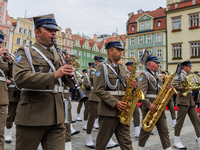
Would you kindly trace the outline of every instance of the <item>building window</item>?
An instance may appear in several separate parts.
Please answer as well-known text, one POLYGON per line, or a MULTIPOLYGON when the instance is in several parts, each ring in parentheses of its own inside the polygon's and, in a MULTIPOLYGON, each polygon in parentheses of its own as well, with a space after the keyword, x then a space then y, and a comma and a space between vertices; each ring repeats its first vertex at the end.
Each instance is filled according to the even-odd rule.
POLYGON ((161 49, 157 49, 157 57, 162 57, 162 50, 161 49))
POLYGON ((143 66, 139 66, 139 71, 142 71, 143 70, 143 66))
POLYGON ((135 25, 131 26, 131 31, 134 31, 135 30, 135 26, 133 26, 135 25))
POLYGON ((93 60, 95 55, 93 54, 92 54, 92 58, 93 60))
POLYGON ((135 43, 135 38, 131 38, 131 45, 134 45, 135 43))
POLYGON ((158 21, 157 23, 157 27, 161 27, 161 21, 158 21))
POLYGON ((7 42, 3 42, 2 48, 7 48, 7 42))
POLYGON ((4 33, 6 37, 7 36, 9 35, 9 30, 8 29, 4 29, 4 33))
MULTIPOLYGON (((158 69, 158 74, 162 74, 162 71, 158 69)), ((162 65, 160 64, 159 63, 159 68, 162 69, 162 65)))
POLYGON ((59 41, 61 44, 61 39, 59 37, 59 41))
POLYGON ((16 44, 20 45, 21 43, 20 44, 21 40, 22 39, 18 38, 17 37, 16 44))
POLYGON ((161 42, 162 41, 161 34, 157 34, 157 42, 161 42))
POLYGON ((90 53, 87 53, 87 58, 90 58, 90 53))
POLYGON ((27 29, 24 29, 24 34, 27 34, 27 29))
POLYGON ((27 42, 24 38, 23 43, 23 45, 26 45, 26 41, 27 42))
POLYGON ((71 50, 68 50, 68 53, 71 54, 71 50))
POLYGON ((0 2, 3 2, 3 0, 0 0, 0 2))
POLYGON ((32 45, 33 41, 30 40, 29 43, 29 45, 32 45))
POLYGON ((77 51, 77 55, 80 56, 80 51, 77 51))
POLYGON ((69 41, 65 41, 65 45, 67 45, 67 42, 69 41))
POLYGON ((139 37, 139 44, 143 44, 143 37, 139 37))
POLYGON ((143 51, 139 51, 139 58, 141 58, 143 53, 143 51))
POLYGON ((82 61, 82 66, 85 66, 85 61, 82 61))
POLYGON ((82 52, 82 56, 85 57, 85 52, 82 52))
POLYGON ((135 52, 131 52, 130 55, 130 57, 134 57, 135 56, 135 52))
POLYGON ((0 21, 2 21, 2 16, 0 14, 0 21))
POLYGON ((22 33, 23 31, 23 29, 21 28, 19 28, 19 33, 22 33))
POLYGON ((146 22, 146 29, 150 29, 150 22, 146 22))
POLYGON ((150 35, 148 36, 147 37, 147 43, 152 43, 152 36, 150 35))
POLYGON ((71 46, 71 42, 69 42, 69 46, 71 46))
POLYGON ((76 50, 75 51, 74 49, 73 54, 76 55, 76 50))
POLYGON ((181 58, 182 56, 182 45, 180 44, 174 44, 173 47, 173 58, 181 58))
POLYGON ((192 57, 199 56, 200 56, 200 41, 196 42, 191 43, 191 55, 192 57))
POLYGON ((199 14, 193 14, 191 15, 190 16, 190 27, 199 26, 199 14))
POLYGON ((144 23, 141 23, 141 30, 144 30, 144 23))
POLYGON ((173 29, 181 29, 181 18, 179 17, 180 18, 176 18, 172 19, 173 23, 173 29))
POLYGON ((4 11, 3 10, 3 7, 1 5, 0 7, 0 12, 4 11))

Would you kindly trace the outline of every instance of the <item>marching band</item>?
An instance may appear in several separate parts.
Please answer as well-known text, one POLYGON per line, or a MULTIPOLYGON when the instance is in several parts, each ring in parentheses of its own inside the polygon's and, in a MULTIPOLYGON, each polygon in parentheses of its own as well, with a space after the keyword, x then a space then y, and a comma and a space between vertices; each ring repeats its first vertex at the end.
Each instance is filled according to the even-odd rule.
MULTIPOLYGON (((83 102, 85 107, 83 119, 83 130, 86 130, 85 137, 85 146, 92 149, 101 150, 118 147, 123 150, 133 150, 130 132, 130 123, 127 125, 121 123, 118 117, 119 112, 128 108, 128 104, 122 100, 126 93, 128 83, 134 62, 126 62, 126 68, 118 63, 122 56, 124 49, 119 41, 111 41, 106 44, 106 48, 108 57, 107 61, 100 55, 94 57, 94 62, 89 63, 89 70, 83 69, 83 75, 79 75, 81 79, 77 79, 76 74, 68 54, 66 54, 66 64, 61 66, 61 59, 57 52, 53 48, 54 43, 52 39, 56 39, 56 32, 59 30, 53 14, 34 17, 36 41, 33 45, 20 47, 16 52, 15 58, 11 58, 7 49, 2 48, 2 44, 4 40, 4 36, 2 31, 0 31, 0 91, 1 95, 0 100, 0 150, 4 150, 4 143, 12 143, 11 131, 14 121, 16 126, 16 139, 15 150, 34 150, 38 149, 49 150, 72 150, 71 137, 72 136, 81 132, 74 129, 72 124, 71 101, 72 93, 70 89, 82 90, 88 99, 80 102, 77 108, 77 112, 76 121, 82 121, 80 112, 83 102), (93 128, 99 131, 94 145, 92 136, 92 132, 93 128), (73 83, 72 78, 81 85, 79 88, 73 83), (118 144, 112 140, 113 133, 117 138, 118 144)), ((136 104, 134 111, 129 117, 133 118, 134 125, 135 139, 138 139, 138 150, 144 150, 146 142, 151 134, 152 128, 149 132, 144 124, 145 117, 150 113, 154 116, 149 118, 153 120, 146 125, 154 124, 158 131, 163 150, 172 150, 171 144, 178 149, 187 149, 181 141, 180 136, 184 121, 187 113, 189 115, 191 122, 194 127, 196 135, 196 139, 200 149, 200 118, 197 112, 195 103, 192 93, 200 89, 200 78, 191 72, 192 66, 191 62, 188 60, 181 63, 172 82, 165 87, 165 76, 169 76, 168 72, 158 75, 159 61, 157 57, 150 54, 143 54, 143 62, 146 67, 146 69, 137 73, 137 74, 131 82, 134 94, 136 88, 138 88, 144 93, 144 99, 140 99, 140 105, 136 104), (176 116, 172 99, 166 104, 171 113, 172 121, 174 129, 174 139, 173 143, 170 142, 169 133, 166 119, 165 110, 161 111, 159 118, 155 112, 161 107, 153 102, 158 99, 159 92, 164 88, 168 89, 173 86, 177 92, 176 104, 178 108, 177 118, 176 116), (142 126, 140 129, 140 111, 142 116, 142 126), (156 121, 152 118, 157 117, 156 121)), ((200 103, 200 95, 199 93, 197 103, 200 103)))

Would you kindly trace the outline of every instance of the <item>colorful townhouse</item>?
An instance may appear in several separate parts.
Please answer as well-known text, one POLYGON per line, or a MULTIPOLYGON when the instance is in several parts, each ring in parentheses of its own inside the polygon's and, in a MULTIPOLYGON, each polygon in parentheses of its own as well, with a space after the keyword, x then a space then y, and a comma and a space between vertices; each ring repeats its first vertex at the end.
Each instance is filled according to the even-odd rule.
POLYGON ((138 60, 136 71, 144 70, 145 68, 144 64, 140 63, 140 58, 144 48, 145 49, 146 49, 153 54, 157 56, 160 62, 160 68, 165 70, 166 68, 166 15, 165 13, 166 9, 161 7, 157 9, 152 11, 146 11, 138 10, 138 11, 137 15, 132 12, 128 14, 129 18, 127 22, 127 32, 125 37, 126 39, 126 47, 125 56, 128 57, 135 56, 138 60))
POLYGON ((0 29, 3 31, 4 35, 4 40, 3 47, 7 48, 11 53, 12 44, 13 32, 13 28, 11 20, 8 14, 7 9, 8 0, 0 0, 0 29))
POLYGON ((168 49, 167 54, 168 52, 168 68, 170 72, 175 72, 178 63, 182 62, 183 61, 190 60, 192 64, 192 71, 198 71, 199 73, 200 67, 200 16, 200 0, 166 0, 167 4, 166 17, 167 15, 167 36, 168 46, 167 44, 168 49))
POLYGON ((72 37, 72 30, 69 28, 65 29, 65 32, 61 33, 63 34, 63 46, 62 50, 66 52, 71 55, 72 53, 73 55, 73 45, 74 43, 72 37))
POLYGON ((22 46, 25 45, 29 45, 34 43, 35 42, 35 38, 34 27, 33 18, 22 18, 18 17, 17 19, 12 18, 12 23, 14 27, 13 41, 12 46, 12 53, 17 49, 22 46))

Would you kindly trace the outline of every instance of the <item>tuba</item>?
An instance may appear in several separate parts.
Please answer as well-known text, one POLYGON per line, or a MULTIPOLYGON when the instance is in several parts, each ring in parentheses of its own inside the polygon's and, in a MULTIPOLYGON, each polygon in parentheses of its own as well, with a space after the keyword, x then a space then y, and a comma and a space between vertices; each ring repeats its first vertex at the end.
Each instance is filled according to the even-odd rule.
POLYGON ((153 103, 156 107, 156 109, 155 111, 151 111, 149 110, 147 114, 143 120, 142 121, 142 127, 144 131, 149 132, 151 131, 160 117, 164 110, 165 110, 166 106, 171 98, 175 93, 177 93, 176 89, 172 86, 171 87, 168 91, 167 88, 169 86, 173 79, 175 75, 175 73, 171 73, 170 75, 163 70, 159 68, 163 73, 164 71, 166 75, 165 78, 165 82, 162 87, 153 103))
POLYGON ((188 86, 189 86, 187 91, 186 91, 183 93, 181 94, 186 97, 188 95, 188 91, 195 90, 200 88, 200 79, 197 75, 193 74, 191 74, 187 76, 187 81, 185 81, 181 82, 181 86, 185 87, 188 86))
POLYGON ((125 95, 122 100, 122 101, 127 103, 127 108, 122 111, 118 113, 118 117, 120 121, 120 123, 125 124, 123 125, 128 125, 130 123, 133 113, 135 109, 136 105, 140 99, 144 99, 144 95, 142 91, 138 88, 136 90, 134 94, 133 93, 133 88, 132 83, 134 79, 135 81, 135 74, 137 61, 136 57, 131 57, 129 58, 124 58, 127 59, 134 59, 135 63, 134 61, 132 72, 131 70, 131 75, 130 75, 126 89, 125 95))

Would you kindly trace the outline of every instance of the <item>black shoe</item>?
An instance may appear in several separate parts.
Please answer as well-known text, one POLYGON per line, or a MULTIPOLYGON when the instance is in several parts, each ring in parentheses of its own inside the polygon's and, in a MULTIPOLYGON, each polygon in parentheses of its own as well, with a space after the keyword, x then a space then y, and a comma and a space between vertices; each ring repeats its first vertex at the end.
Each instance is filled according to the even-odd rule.
POLYGON ((75 120, 73 121, 72 119, 71 123, 75 123, 77 121, 75 120))
POLYGON ((87 147, 93 149, 95 149, 95 146, 93 145, 84 145, 87 147))
POLYGON ((82 129, 85 131, 88 129, 84 128, 82 129))
POLYGON ((11 141, 13 140, 5 140, 5 143, 9 143, 8 144, 13 142, 11 141))
POLYGON ((151 131, 150 135, 154 135, 153 131, 152 133, 151 131))
POLYGON ((76 118, 76 121, 78 121, 82 122, 82 120, 77 120, 76 118))
POLYGON ((135 139, 139 139, 139 136, 135 136, 135 139))
POLYGON ((108 149, 115 148, 113 147, 118 147, 120 145, 118 144, 114 144, 116 145, 109 147, 105 147, 108 149))
POLYGON ((76 130, 75 132, 71 134, 71 136, 75 135, 80 133, 81 132, 76 130))
POLYGON ((96 127, 92 127, 97 130, 100 128, 98 127, 94 128, 96 127))
POLYGON ((182 149, 187 150, 187 147, 177 148, 179 147, 173 146, 178 149, 182 149))

